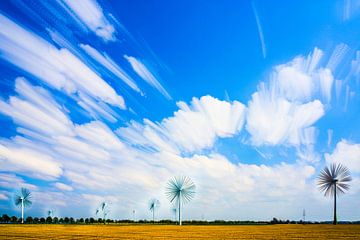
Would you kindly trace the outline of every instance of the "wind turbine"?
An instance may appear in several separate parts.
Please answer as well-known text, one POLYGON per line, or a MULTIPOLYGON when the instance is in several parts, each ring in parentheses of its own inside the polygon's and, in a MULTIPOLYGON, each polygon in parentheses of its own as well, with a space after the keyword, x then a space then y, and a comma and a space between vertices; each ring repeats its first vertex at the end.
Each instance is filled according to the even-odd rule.
POLYGON ((324 192, 324 196, 329 196, 334 198, 334 211, 333 224, 336 225, 337 223, 337 215, 336 211, 337 203, 336 205, 337 194, 343 194, 350 188, 348 183, 352 180, 349 169, 341 164, 332 163, 329 167, 327 165, 320 173, 318 179, 318 186, 320 191, 324 192))
POLYGON ((181 216, 181 205, 187 203, 192 200, 195 194, 195 185, 189 177, 185 176, 180 176, 182 177, 175 177, 169 180, 167 186, 165 195, 166 194, 171 203, 175 202, 178 207, 178 209, 179 225, 182 225, 181 216))
POLYGON ((14 199, 16 207, 17 206, 21 206, 21 222, 24 223, 24 208, 27 207, 31 206, 32 203, 30 199, 31 199, 31 193, 28 189, 24 188, 21 188, 21 190, 19 193, 15 194, 15 199, 14 199))
POLYGON ((108 203, 104 202, 103 201, 100 205, 100 206, 96 211, 96 215, 101 214, 102 214, 104 222, 104 225, 106 221, 106 217, 109 212, 110 212, 108 203))

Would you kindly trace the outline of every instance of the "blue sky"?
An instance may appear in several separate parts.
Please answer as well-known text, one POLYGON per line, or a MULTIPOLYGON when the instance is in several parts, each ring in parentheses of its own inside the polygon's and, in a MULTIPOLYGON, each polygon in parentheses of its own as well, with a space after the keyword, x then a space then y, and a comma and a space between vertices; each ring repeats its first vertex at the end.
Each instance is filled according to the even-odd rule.
POLYGON ((323 166, 338 161, 349 168, 353 177, 349 193, 339 198, 339 220, 359 220, 360 212, 357 207, 360 196, 360 147, 359 112, 360 51, 359 47, 360 2, 356 0, 334 1, 301 1, 285 3, 281 1, 156 1, 83 1, 76 2, 64 0, 49 2, 19 0, 0 2, 0 124, 0 213, 16 214, 20 211, 12 203, 13 192, 24 185, 33 191, 33 206, 25 213, 42 217, 50 208, 59 216, 90 217, 102 201, 110 202, 111 218, 132 218, 135 209, 139 218, 152 218, 147 208, 148 200, 155 197, 162 203, 157 218, 172 218, 171 206, 164 194, 166 183, 172 176, 185 175, 191 177, 197 186, 196 198, 184 208, 184 219, 214 219, 267 220, 273 217, 298 220, 305 208, 310 220, 331 220, 331 199, 323 197, 316 187, 316 177, 323 166))

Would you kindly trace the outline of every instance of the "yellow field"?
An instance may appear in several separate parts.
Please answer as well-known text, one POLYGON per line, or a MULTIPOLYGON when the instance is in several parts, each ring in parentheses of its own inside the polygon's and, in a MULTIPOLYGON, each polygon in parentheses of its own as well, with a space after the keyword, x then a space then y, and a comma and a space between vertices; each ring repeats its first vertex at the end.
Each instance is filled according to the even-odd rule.
POLYGON ((56 225, 18 225, 2 224, 0 227, 0 239, 324 239, 328 240, 333 239, 349 239, 353 240, 360 239, 360 225, 274 225, 252 226, 181 226, 157 225, 153 226, 149 225, 56 225))

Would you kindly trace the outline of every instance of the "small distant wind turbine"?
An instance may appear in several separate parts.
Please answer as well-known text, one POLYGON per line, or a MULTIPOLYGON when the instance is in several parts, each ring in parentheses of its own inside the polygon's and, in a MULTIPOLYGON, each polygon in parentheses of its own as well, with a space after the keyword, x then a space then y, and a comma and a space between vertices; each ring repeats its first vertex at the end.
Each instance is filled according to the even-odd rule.
POLYGON ((48 217, 51 217, 52 218, 54 214, 54 211, 52 210, 48 210, 47 213, 48 217))
POLYGON ((171 209, 173 214, 174 214, 174 221, 176 224, 176 219, 177 213, 176 215, 177 211, 177 209, 178 208, 174 207, 171 209))
POLYGON ((96 215, 101 214, 103 217, 104 223, 104 225, 106 221, 106 217, 109 212, 110 212, 108 203, 104 202, 103 201, 100 205, 100 206, 96 211, 96 215))
POLYGON ((171 203, 175 202, 178 207, 179 225, 182 225, 181 216, 181 205, 191 201, 195 194, 195 185, 190 178, 185 176, 180 176, 182 177, 175 177, 169 180, 167 186, 165 195, 166 194, 171 203))
POLYGON ((304 208, 303 210, 303 221, 305 224, 306 217, 306 213, 304 208))
POLYGON ((160 206, 160 201, 154 198, 155 199, 151 199, 149 202, 149 210, 152 212, 153 216, 153 224, 155 221, 155 210, 157 210, 160 206))
POLYGON ((27 207, 31 206, 32 203, 30 199, 31 199, 31 193, 28 189, 24 188, 21 188, 21 190, 19 193, 15 194, 15 199, 14 199, 16 207, 17 206, 21 206, 21 222, 24 223, 24 208, 27 207))

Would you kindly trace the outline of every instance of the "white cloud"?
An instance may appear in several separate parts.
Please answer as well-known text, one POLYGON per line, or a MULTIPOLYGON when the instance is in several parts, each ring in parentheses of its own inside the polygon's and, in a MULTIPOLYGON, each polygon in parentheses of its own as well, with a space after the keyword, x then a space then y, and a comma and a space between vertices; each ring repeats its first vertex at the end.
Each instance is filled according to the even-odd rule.
POLYGON ((116 31, 115 28, 109 21, 104 14, 103 10, 98 3, 94 0, 85 0, 77 1, 65 0, 61 0, 63 4, 60 5, 66 4, 68 10, 70 10, 72 14, 69 14, 73 17, 77 19, 74 20, 80 21, 90 30, 100 37, 105 41, 115 41, 116 39, 115 35, 116 31))
POLYGON ((343 164, 348 167, 351 171, 356 173, 360 173, 360 144, 352 143, 343 139, 339 142, 337 144, 335 149, 331 154, 326 152, 324 156, 327 163, 339 163, 343 164))
POLYGON ((0 186, 3 188, 10 189, 14 189, 18 188, 19 189, 22 187, 28 188, 31 190, 36 190, 37 188, 36 186, 25 182, 22 178, 15 175, 16 174, 8 173, 0 173, 0 186))
POLYGON ((23 78, 17 78, 15 81, 15 89, 18 94, 16 98, 15 96, 10 97, 8 102, 0 101, 0 113, 10 116, 17 125, 31 130, 40 133, 46 134, 50 136, 54 136, 63 134, 67 135, 71 135, 73 126, 67 115, 63 112, 61 107, 57 104, 50 94, 41 87, 35 87, 31 85, 23 78))
POLYGON ((156 77, 148 68, 143 62, 136 58, 131 56, 124 55, 124 57, 130 64, 135 72, 144 80, 150 85, 155 88, 168 99, 172 99, 172 98, 166 90, 161 84, 156 77))
POLYGON ((124 148, 123 144, 110 128, 103 123, 98 121, 94 121, 89 123, 81 125, 77 125, 75 131, 80 138, 100 147, 107 150, 120 150, 120 151, 124 148))
POLYGON ((270 83, 270 91, 283 97, 290 101, 307 102, 316 99, 316 97, 322 97, 326 102, 330 102, 331 98, 332 87, 334 80, 331 69, 329 68, 324 68, 320 67, 320 62, 324 53, 316 47, 313 52, 306 57, 302 56, 298 56, 288 63, 279 65, 275 67, 270 83))
POLYGON ((96 99, 124 109, 125 107, 124 99, 116 93, 114 89, 74 55, 66 49, 58 49, 43 39, 18 25, 3 15, 0 15, 0 23, 3 27, 0 30, 0 49, 2 52, 1 57, 23 70, 28 72, 57 90, 63 90, 71 97, 76 98, 76 94, 82 93, 96 99))
POLYGON ((248 104, 246 127, 251 136, 252 143, 256 145, 279 145, 277 144, 305 145, 314 144, 316 135, 316 130, 312 125, 325 114, 325 108, 318 98, 330 103, 332 86, 334 80, 330 70, 325 68, 319 68, 319 63, 323 54, 321 50, 315 48, 312 54, 309 54, 306 58, 302 56, 297 57, 288 63, 280 65, 275 67, 268 84, 262 83, 259 84, 258 91, 253 94, 251 99, 248 104))
POLYGON ((33 86, 22 78, 17 78, 15 84, 15 88, 18 94, 17 97, 10 97, 9 103, 0 101, 0 112, 11 117, 18 127, 17 131, 25 137, 18 136, 8 141, 0 141, 0 159, 3 170, 21 172, 29 176, 45 179, 59 177, 62 173, 62 169, 76 167, 91 160, 93 165, 112 160, 114 156, 119 156, 124 149, 124 145, 108 126, 101 122, 95 121, 80 125, 73 124, 62 108, 56 102, 48 92, 42 88, 33 86), (54 159, 61 159, 61 164, 57 161, 54 159))
POLYGON ((80 46, 85 52, 99 63, 101 64, 112 73, 127 84, 130 87, 134 90, 138 92, 140 92, 140 90, 134 81, 125 71, 112 60, 109 56, 104 53, 102 54, 92 47, 88 45, 80 44, 80 46))
POLYGON ((73 187, 70 186, 66 184, 60 182, 56 182, 54 185, 55 187, 61 190, 68 191, 73 191, 73 187))
POLYGON ((0 193, 0 201, 3 200, 8 200, 9 199, 8 196, 3 193, 0 193))
POLYGON ((1 168, 3 171, 20 172, 26 173, 34 177, 42 178, 47 179, 51 179, 61 176, 62 172, 61 164, 55 161, 52 157, 36 150, 23 147, 15 146, 11 144, 4 143, 0 143, 0 158, 1 168))
POLYGON ((183 102, 178 102, 179 110, 175 112, 173 117, 163 119, 161 123, 157 124, 145 119, 145 125, 133 123, 127 127, 118 129, 117 132, 121 137, 132 144, 153 147, 158 150, 166 150, 179 153, 180 151, 191 152, 198 151, 207 148, 212 147, 218 136, 222 138, 232 136, 241 130, 244 122, 245 110, 245 106, 237 101, 231 102, 221 101, 210 96, 204 96, 199 99, 193 98, 190 106, 183 102))
MULTIPOLYGON (((246 129, 251 134, 252 142, 256 145, 260 145, 264 144, 269 145, 274 145, 288 143, 296 145, 315 141, 313 139, 308 139, 307 128, 311 127, 324 113, 323 105, 317 100, 304 104, 299 104, 290 102, 282 98, 275 98, 270 96, 268 92, 261 91, 253 94, 252 99, 249 103, 248 109, 246 129)), ((312 133, 311 136, 315 136, 312 133)))

